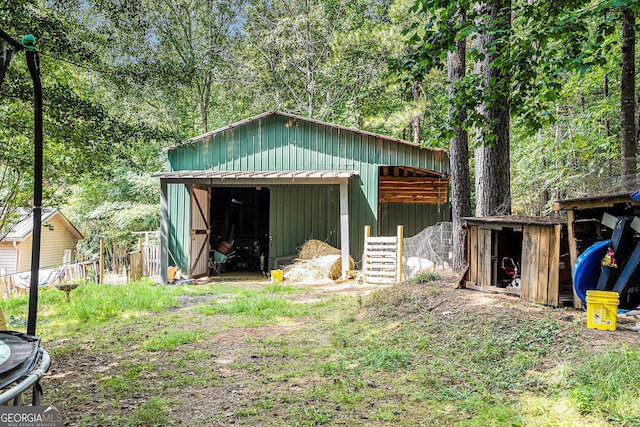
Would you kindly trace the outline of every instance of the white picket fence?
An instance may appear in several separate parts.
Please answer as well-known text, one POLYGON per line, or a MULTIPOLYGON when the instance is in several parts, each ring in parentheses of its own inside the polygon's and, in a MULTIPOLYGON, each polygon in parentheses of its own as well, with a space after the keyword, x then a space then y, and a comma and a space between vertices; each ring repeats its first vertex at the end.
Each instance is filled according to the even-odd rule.
MULTIPOLYGON (((39 281, 41 285, 46 282, 46 286, 54 286, 61 282, 76 282, 80 280, 97 282, 100 276, 100 264, 99 260, 41 268, 39 275, 39 281)), ((15 296, 22 296, 28 294, 30 285, 30 272, 20 272, 12 274, 6 274, 5 270, 0 268, 0 299, 5 300, 15 296)), ((160 246, 146 244, 142 246, 142 262, 141 269, 142 277, 151 277, 160 275, 160 246)), ((127 254, 129 258, 138 258, 137 264, 129 260, 129 266, 138 265, 139 267, 140 251, 127 254)))
POLYGON ((143 259, 142 263, 143 271, 143 277, 160 276, 160 245, 143 245, 143 259))
MULTIPOLYGON (((39 282, 46 282, 46 286, 54 286, 62 281, 71 282, 80 280, 96 282, 99 274, 99 265, 98 260, 71 264, 40 269, 39 282)), ((0 271, 0 298, 6 300, 15 296, 20 296, 28 294, 30 285, 30 272, 21 272, 7 275, 0 271)))

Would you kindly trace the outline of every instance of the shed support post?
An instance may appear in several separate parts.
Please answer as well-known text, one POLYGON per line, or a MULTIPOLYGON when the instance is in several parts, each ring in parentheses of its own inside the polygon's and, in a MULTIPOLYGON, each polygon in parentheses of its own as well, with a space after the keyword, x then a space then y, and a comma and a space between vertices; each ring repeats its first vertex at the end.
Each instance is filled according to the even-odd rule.
POLYGON ((161 283, 166 284, 168 283, 168 213, 167 190, 167 183, 166 179, 160 179, 160 214, 161 218, 160 231, 160 267, 161 283))
POLYGON ((342 274, 341 278, 347 278, 349 267, 350 269, 349 230, 348 199, 348 180, 344 180, 340 182, 340 212, 341 246, 342 268, 342 274))
POLYGON ((403 225, 397 225, 397 249, 396 272, 396 283, 402 282, 403 276, 403 264, 402 260, 403 256, 404 238, 404 234, 403 225))
MULTIPOLYGON (((575 236, 575 230, 574 226, 575 216, 575 212, 574 208, 566 208, 567 218, 567 230, 569 247, 570 259, 570 268, 572 272, 575 265, 578 257, 577 242, 575 236)), ((582 301, 577 294, 574 286, 572 286, 573 296, 573 304, 574 308, 578 309, 582 309, 582 301)))

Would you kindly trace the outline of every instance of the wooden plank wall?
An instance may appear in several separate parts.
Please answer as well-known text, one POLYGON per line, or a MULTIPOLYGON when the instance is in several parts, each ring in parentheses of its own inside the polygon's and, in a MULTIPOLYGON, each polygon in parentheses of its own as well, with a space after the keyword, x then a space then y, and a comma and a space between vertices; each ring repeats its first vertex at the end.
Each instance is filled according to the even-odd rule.
POLYGON ((496 285, 493 281, 493 257, 494 255, 492 249, 492 230, 485 228, 479 228, 478 233, 479 262, 480 270, 478 273, 478 286, 485 287, 496 285))
POLYGON ((379 203, 415 203, 438 204, 445 204, 447 201, 449 183, 447 179, 428 177, 401 177, 379 176, 379 203))
POLYGON ((472 284, 477 285, 478 279, 478 248, 477 244, 478 238, 478 225, 470 225, 469 230, 469 271, 469 280, 472 284))
MULTIPOLYGON (((559 276, 561 225, 542 226, 538 225, 523 225, 523 232, 521 271, 521 282, 520 299, 552 306, 559 306, 559 276)), ((467 286, 478 289, 491 287, 495 290, 497 275, 494 249, 495 245, 491 227, 481 227, 471 224, 469 228, 469 268, 466 276, 467 286)))
POLYGON ((494 271, 496 267, 495 256, 493 252, 492 230, 487 228, 469 225, 469 267, 467 275, 467 280, 470 286, 484 288, 497 285, 494 282, 494 271))
POLYGON ((523 228, 523 235, 522 254, 526 261, 521 263, 521 298, 530 301, 535 301, 535 296, 537 293, 537 276, 539 261, 538 257, 539 255, 538 244, 537 244, 539 237, 539 227, 530 227, 532 226, 523 228))
POLYGON ((523 257, 521 279, 521 298, 528 301, 537 302, 547 305, 558 306, 559 280, 559 250, 561 226, 557 225, 551 227, 534 225, 526 225, 523 230, 523 247, 522 251, 523 257))
POLYGON ((486 257, 485 254, 485 233, 483 229, 478 227, 477 234, 477 247, 478 255, 477 267, 478 269, 476 286, 483 287, 487 286, 484 280, 484 271, 485 267, 484 262, 486 257))
POLYGON ((560 225, 555 225, 551 231, 550 247, 549 268, 548 270, 549 274, 549 278, 547 300, 547 304, 555 307, 559 306, 560 280, 560 261, 561 253, 560 253, 562 226, 560 225))

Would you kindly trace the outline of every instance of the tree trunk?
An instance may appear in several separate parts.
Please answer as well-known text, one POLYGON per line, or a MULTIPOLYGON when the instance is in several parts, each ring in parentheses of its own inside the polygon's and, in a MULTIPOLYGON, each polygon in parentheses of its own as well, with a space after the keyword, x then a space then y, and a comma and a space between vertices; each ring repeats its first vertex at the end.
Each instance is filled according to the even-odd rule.
MULTIPOLYGON (((468 132, 461 127, 467 118, 466 110, 460 109, 454 119, 455 124, 454 129, 455 136, 450 142, 450 163, 452 210, 452 233, 453 253, 452 268, 456 271, 462 271, 466 265, 466 255, 465 251, 466 233, 461 218, 471 216, 471 194, 469 162, 468 132)), ((450 101, 456 97, 457 88, 456 84, 464 78, 465 74, 466 50, 466 40, 462 39, 456 43, 456 50, 447 54, 448 90, 448 97, 450 101)), ((464 11, 459 9, 456 17, 459 22, 465 20, 464 11)), ((450 106, 450 114, 455 114, 450 106)))
POLYGON ((418 83, 413 83, 413 97, 414 103, 418 111, 414 116, 411 121, 413 132, 413 142, 419 145, 420 141, 421 125, 421 121, 422 109, 417 107, 420 105, 420 94, 419 87, 418 83))
MULTIPOLYGON (((609 96, 609 92, 608 75, 606 74, 604 75, 603 84, 603 98, 606 100, 609 96)), ((611 135, 610 126, 610 122, 609 118, 605 118, 604 121, 605 133, 605 135, 608 139, 611 135)))
POLYGON ((633 191, 636 185, 636 159, 637 145, 635 124, 635 15, 631 10, 627 9, 623 11, 621 58, 621 170, 622 187, 624 191, 633 191))
POLYGON ((507 215, 511 213, 510 174, 510 154, 508 76, 500 67, 495 66, 495 62, 501 55, 506 54, 506 36, 510 31, 511 23, 510 19, 511 1, 489 0, 484 5, 486 12, 485 28, 478 37, 479 48, 485 53, 483 62, 473 67, 483 73, 484 104, 480 110, 485 118, 485 127, 480 133, 479 147, 475 150, 476 178, 476 216, 507 215))

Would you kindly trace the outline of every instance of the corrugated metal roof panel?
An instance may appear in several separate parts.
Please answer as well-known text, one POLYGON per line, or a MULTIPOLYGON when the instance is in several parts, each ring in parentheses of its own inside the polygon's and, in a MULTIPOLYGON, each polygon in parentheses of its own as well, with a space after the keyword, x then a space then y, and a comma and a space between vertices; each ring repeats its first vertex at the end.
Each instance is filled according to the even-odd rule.
POLYGON ((549 216, 543 217, 525 216, 514 215, 510 216, 482 217, 465 217, 464 220, 470 223, 484 223, 507 224, 515 224, 534 225, 547 226, 567 224, 567 220, 566 216, 549 216))
POLYGON ((228 180, 237 180, 241 179, 270 181, 271 180, 290 180, 291 182, 324 179, 347 179, 353 176, 358 176, 360 172, 351 170, 339 170, 291 171, 227 171, 205 170, 183 170, 181 171, 168 172, 154 175, 152 176, 163 179, 193 179, 228 180))
MULTIPOLYGON (((21 241, 33 231, 33 210, 19 209, 18 211, 19 219, 15 222, 6 226, 10 231, 6 235, 3 240, 6 241, 21 241)), ((41 221, 42 225, 57 213, 57 209, 53 208, 43 208, 42 211, 41 221)))
MULTIPOLYGON (((413 142, 404 140, 354 128, 347 127, 331 123, 324 122, 306 117, 275 111, 269 111, 234 123, 206 133, 202 134, 182 143, 175 144, 164 148, 164 151, 172 150, 182 146, 191 144, 213 135, 259 120, 272 115, 278 115, 315 124, 365 135, 371 136, 377 139, 382 139, 412 146, 419 147, 420 145, 413 142)), ((434 151, 447 151, 437 148, 429 148, 434 151)))

